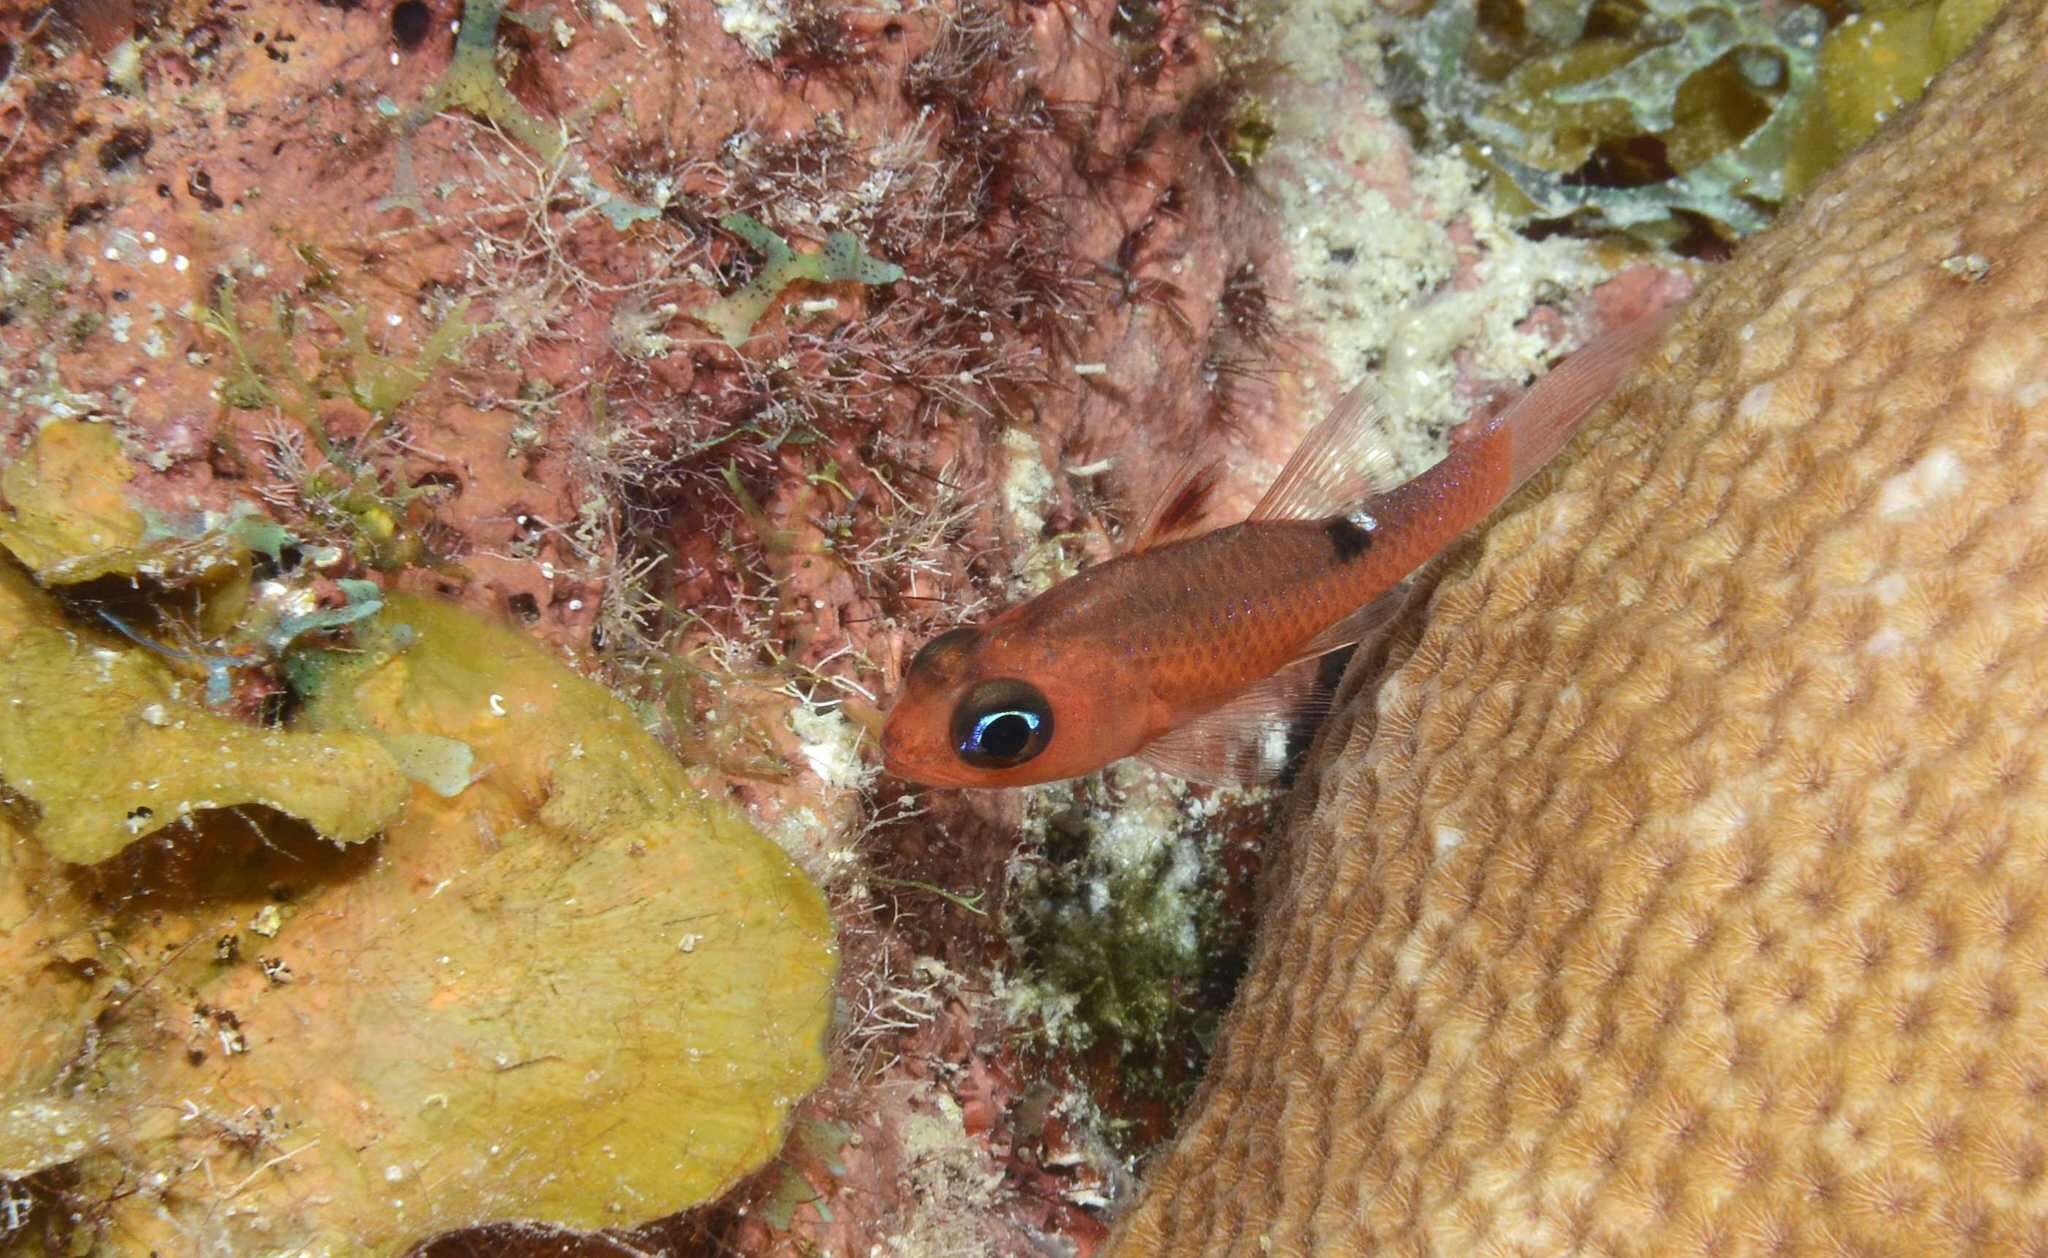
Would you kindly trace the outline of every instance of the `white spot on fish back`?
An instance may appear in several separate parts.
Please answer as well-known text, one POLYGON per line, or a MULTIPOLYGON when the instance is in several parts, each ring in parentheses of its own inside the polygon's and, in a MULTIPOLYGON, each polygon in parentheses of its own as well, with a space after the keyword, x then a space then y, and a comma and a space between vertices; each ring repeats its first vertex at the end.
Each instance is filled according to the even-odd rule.
POLYGON ((1349 514, 1346 518, 1351 525, 1365 532, 1370 533, 1377 529, 1378 525, 1376 518, 1362 509, 1349 514))
POLYGON ((1876 631, 1865 643, 1865 651, 1874 655, 1897 655, 1905 645, 1905 637, 1897 628, 1885 627, 1876 631))
POLYGON ((1766 381, 1748 390, 1737 405, 1737 417, 1747 422, 1755 422, 1768 410, 1775 390, 1774 382, 1766 381))
POLYGON ((1962 487, 1965 477, 1963 464, 1953 452, 1943 447, 1936 447, 1910 469, 1887 480, 1880 489, 1878 508, 1880 516, 1893 517, 1916 511, 1939 499, 1955 493, 1962 487))
POLYGON ((1908 588, 1907 580, 1902 574, 1893 573, 1872 581, 1870 588, 1872 593, 1879 601, 1888 605, 1898 603, 1905 595, 1908 588))

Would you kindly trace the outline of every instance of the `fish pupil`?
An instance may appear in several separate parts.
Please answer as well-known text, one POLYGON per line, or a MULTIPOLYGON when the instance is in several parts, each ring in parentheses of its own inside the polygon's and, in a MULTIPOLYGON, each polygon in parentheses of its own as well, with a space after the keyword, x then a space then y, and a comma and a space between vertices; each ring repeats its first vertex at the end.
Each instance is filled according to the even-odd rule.
POLYGON ((969 690, 955 709, 952 728, 954 746, 962 761, 981 768, 1009 768, 1038 756, 1046 748, 1053 734, 1053 714, 1044 694, 1028 682, 1013 678, 999 678, 981 682, 969 690))
POLYGON ((1006 759, 1017 757, 1024 751, 1040 724, 1040 719, 1033 713, 1018 711, 1007 711, 984 715, 976 724, 971 737, 975 749, 985 754, 1006 759))

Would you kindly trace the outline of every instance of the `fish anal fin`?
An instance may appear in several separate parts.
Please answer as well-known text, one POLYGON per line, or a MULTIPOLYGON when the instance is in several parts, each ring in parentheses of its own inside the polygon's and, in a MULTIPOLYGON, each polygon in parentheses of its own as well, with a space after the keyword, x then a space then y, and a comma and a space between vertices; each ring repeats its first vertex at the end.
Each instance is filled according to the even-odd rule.
POLYGON ((1210 530, 1209 513, 1216 490, 1221 483, 1224 467, 1221 459, 1191 459, 1183 463, 1161 489, 1125 548, 1126 553, 1136 554, 1163 544, 1197 535, 1210 530))
POLYGON ((1384 629, 1403 610, 1412 587, 1410 581, 1402 581, 1361 607, 1330 625, 1305 644, 1297 658, 1300 662, 1315 660, 1330 652, 1365 641, 1384 629))
POLYGON ((1305 747, 1322 717, 1328 713, 1332 690, 1317 660, 1307 660, 1288 666, 1239 692, 1221 705, 1156 738, 1139 751, 1138 758, 1163 771, 1191 781, 1216 785, 1258 785, 1277 780, 1305 747))
POLYGON ((1371 382, 1363 382, 1348 391, 1327 417, 1308 433, 1249 516, 1250 520, 1314 520, 1353 512, 1365 502, 1398 486, 1402 481, 1388 419, 1371 382))

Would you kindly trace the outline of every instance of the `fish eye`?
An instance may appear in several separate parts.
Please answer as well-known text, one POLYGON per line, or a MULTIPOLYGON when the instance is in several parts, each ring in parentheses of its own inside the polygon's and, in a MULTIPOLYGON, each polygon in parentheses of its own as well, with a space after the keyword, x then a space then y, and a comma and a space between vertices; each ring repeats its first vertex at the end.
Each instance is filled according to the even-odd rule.
POLYGON ((970 766, 990 768, 1008 768, 1029 760, 1042 752, 1053 734, 1052 708, 1037 687, 1018 679, 995 679, 973 686, 955 709, 952 729, 954 745, 960 758, 970 766))

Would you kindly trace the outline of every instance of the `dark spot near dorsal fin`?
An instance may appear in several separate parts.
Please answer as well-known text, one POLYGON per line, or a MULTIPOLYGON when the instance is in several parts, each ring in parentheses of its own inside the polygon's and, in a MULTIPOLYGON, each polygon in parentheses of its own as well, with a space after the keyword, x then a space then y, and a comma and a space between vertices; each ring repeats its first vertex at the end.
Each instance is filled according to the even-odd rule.
POLYGON ((1333 516, 1324 523, 1324 530, 1339 562, 1348 562, 1369 550, 1372 543, 1372 530, 1356 516, 1333 516))

